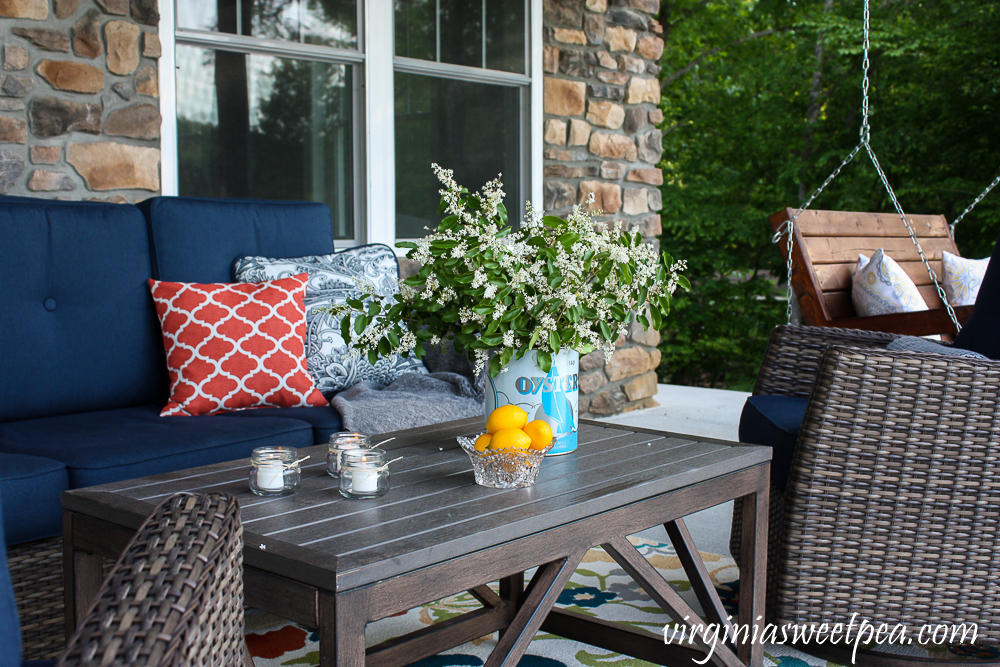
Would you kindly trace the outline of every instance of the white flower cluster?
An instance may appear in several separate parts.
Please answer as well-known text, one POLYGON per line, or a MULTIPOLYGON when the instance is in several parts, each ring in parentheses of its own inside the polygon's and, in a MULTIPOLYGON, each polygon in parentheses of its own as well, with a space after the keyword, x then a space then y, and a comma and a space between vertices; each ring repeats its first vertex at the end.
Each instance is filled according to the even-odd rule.
MULTIPOLYGON (((621 311, 634 314, 639 308, 640 293, 645 289, 648 300, 655 304, 660 296, 673 293, 678 283, 678 272, 686 268, 683 260, 668 267, 666 283, 657 278, 661 265, 652 245, 640 242, 639 233, 624 230, 620 220, 610 225, 594 222, 584 206, 576 206, 563 224, 554 228, 546 223, 542 211, 528 203, 526 216, 519 230, 503 235, 497 218, 504 194, 500 178, 490 181, 480 192, 470 195, 453 180, 453 172, 434 164, 434 171, 444 187, 441 191, 447 216, 456 216, 459 223, 439 229, 419 241, 409 256, 418 262, 433 266, 438 274, 431 273, 420 290, 401 285, 401 302, 429 301, 458 314, 458 328, 474 329, 478 340, 489 331, 498 333, 503 341, 494 348, 516 350, 525 345, 524 334, 531 338, 534 348, 556 353, 549 340, 565 342, 567 329, 572 333, 571 346, 577 349, 603 349, 609 359, 615 349, 615 338, 628 332, 628 322, 621 322, 621 311), (472 278, 457 289, 440 283, 440 262, 449 259, 460 260, 472 278), (519 294, 523 313, 543 304, 543 308, 529 319, 529 330, 514 331, 511 320, 501 321, 510 310, 517 308, 519 294), (570 309, 597 315, 572 323, 570 309), (616 265, 602 277, 597 274, 607 258, 616 265), (610 342, 601 332, 601 323, 613 328, 610 342), (508 286, 514 288, 500 301, 496 296, 508 286), (467 206, 475 198, 477 206, 467 206)), ((477 372, 489 359, 485 350, 476 349, 477 372)), ((365 332, 366 342, 378 342, 365 332)))

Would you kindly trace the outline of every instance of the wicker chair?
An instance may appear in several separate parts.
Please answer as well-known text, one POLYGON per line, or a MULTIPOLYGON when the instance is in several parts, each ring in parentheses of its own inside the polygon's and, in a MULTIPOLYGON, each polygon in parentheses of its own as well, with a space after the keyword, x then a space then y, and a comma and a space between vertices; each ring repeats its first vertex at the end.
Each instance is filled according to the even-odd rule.
MULTIPOLYGON (((785 490, 772 484, 768 585, 768 620, 810 624, 848 622, 856 612, 859 619, 903 625, 977 623, 979 644, 1000 644, 1000 569, 995 564, 1000 543, 1000 362, 884 349, 895 336, 874 332, 825 328, 781 326, 774 331, 753 394, 810 397, 793 455, 790 479, 785 490)), ((731 550, 739 558, 739 522, 734 522, 731 550)))
POLYGON ((242 532, 237 501, 228 494, 195 495, 179 494, 162 502, 135 535, 105 581, 89 611, 72 636, 57 665, 86 665, 179 667, 183 666, 212 667, 252 665, 243 634, 242 532))

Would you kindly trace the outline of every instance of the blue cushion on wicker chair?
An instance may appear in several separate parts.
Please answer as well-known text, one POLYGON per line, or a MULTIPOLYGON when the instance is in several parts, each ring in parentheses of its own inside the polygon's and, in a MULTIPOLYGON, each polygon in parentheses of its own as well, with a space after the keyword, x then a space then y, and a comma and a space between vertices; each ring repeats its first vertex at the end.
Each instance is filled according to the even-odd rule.
POLYGON ((747 443, 773 447, 771 466, 771 481, 782 488, 786 486, 790 473, 792 460, 800 426, 803 420, 809 397, 799 397, 761 395, 749 397, 744 405, 739 426, 739 441, 747 443))
MULTIPOLYGON (((972 315, 955 339, 955 346, 978 352, 992 359, 1000 359, 1000 260, 991 261, 981 284, 972 315)), ((993 257, 997 257, 1000 246, 1000 237, 994 249, 993 257)))

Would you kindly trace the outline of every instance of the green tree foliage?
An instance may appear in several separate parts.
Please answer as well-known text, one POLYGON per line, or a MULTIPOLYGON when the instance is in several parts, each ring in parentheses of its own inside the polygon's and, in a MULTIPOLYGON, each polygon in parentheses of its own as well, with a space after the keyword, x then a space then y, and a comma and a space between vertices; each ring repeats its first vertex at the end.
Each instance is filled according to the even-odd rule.
MULTIPOLYGON (((663 248, 688 260, 694 289, 675 298, 675 312, 663 332, 661 378, 671 382, 747 388, 758 369, 769 329, 784 320, 785 306, 775 282, 785 280, 785 270, 766 217, 777 210, 800 205, 858 142, 861 119, 862 3, 839 0, 663 0, 660 17, 666 42, 661 75, 664 142, 663 248)), ((872 144, 906 212, 942 214, 952 221, 1000 171, 1000 3, 979 0, 873 1, 870 80, 872 144)), ((893 207, 868 158, 860 154, 814 204, 814 208, 890 212, 893 207)), ((964 257, 988 257, 1000 226, 1000 191, 985 199, 957 229, 957 243, 964 257)))

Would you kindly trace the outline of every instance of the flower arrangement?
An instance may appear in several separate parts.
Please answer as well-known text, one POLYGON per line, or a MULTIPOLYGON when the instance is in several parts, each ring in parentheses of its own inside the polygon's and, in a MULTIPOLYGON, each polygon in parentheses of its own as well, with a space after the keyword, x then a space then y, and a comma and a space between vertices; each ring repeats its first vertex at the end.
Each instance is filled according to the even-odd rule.
POLYGON ((542 371, 549 372, 553 354, 566 347, 584 355, 600 347, 610 359, 619 336, 625 334, 632 320, 658 329, 669 310, 672 295, 678 285, 689 290, 689 281, 679 273, 686 265, 664 253, 661 262, 652 246, 642 243, 641 233, 625 230, 620 220, 610 225, 594 222, 586 209, 577 205, 567 219, 544 215, 528 203, 526 219, 517 231, 509 224, 500 177, 486 184, 479 193, 471 193, 453 180, 453 172, 433 164, 433 169, 443 186, 439 213, 446 215, 434 232, 417 242, 400 242, 396 246, 408 248, 407 257, 423 265, 415 276, 399 281, 400 292, 390 299, 366 290, 366 298, 348 300, 345 306, 330 308, 330 314, 354 313, 354 318, 343 317, 340 326, 344 340, 374 361, 393 352, 423 358, 426 345, 453 340, 457 349, 473 353, 477 374, 487 363, 494 378, 513 360, 534 349, 542 371))

